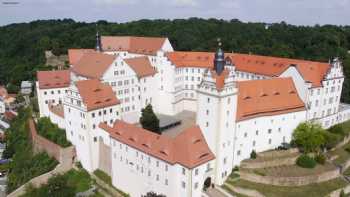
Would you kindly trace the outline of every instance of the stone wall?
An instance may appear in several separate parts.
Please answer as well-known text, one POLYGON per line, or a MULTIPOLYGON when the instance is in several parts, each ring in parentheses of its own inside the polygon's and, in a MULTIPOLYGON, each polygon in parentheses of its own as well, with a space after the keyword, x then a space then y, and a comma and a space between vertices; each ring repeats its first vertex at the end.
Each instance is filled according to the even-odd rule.
POLYGON ((284 150, 278 150, 268 151, 257 153, 258 157, 279 157, 288 155, 299 152, 300 151, 296 148, 290 148, 292 149, 284 150))
POLYGON ((282 177, 266 176, 256 175, 258 174, 242 171, 240 171, 240 178, 249 181, 257 183, 268 184, 278 186, 300 186, 307 185, 313 183, 317 183, 327 181, 333 179, 334 179, 340 176, 340 173, 338 169, 334 169, 334 170, 324 172, 324 173, 313 175, 298 177, 282 177))
POLYGON ((286 165, 294 165, 299 155, 297 154, 291 157, 279 158, 275 158, 270 160, 262 161, 252 161, 254 160, 246 161, 242 161, 241 163, 241 167, 244 168, 250 169, 263 168, 279 166, 286 165))
POLYGON ((34 121, 31 118, 29 121, 29 126, 33 147, 34 152, 38 153, 43 151, 47 152, 49 156, 54 157, 60 163, 51 171, 46 173, 39 176, 33 178, 29 181, 8 195, 8 197, 15 197, 23 195, 27 186, 32 185, 35 187, 38 187, 43 184, 47 183, 48 179, 54 175, 57 174, 63 173, 71 169, 75 155, 75 150, 73 146, 67 147, 68 148, 63 148, 56 144, 37 134, 37 133, 34 121))
POLYGON ((55 158, 55 159, 61 163, 62 163, 62 161, 67 159, 69 158, 73 159, 75 155, 75 150, 73 146, 65 148, 64 148, 37 134, 37 131, 33 119, 29 119, 29 126, 33 147, 33 149, 35 153, 43 152, 47 152, 48 155, 55 158))

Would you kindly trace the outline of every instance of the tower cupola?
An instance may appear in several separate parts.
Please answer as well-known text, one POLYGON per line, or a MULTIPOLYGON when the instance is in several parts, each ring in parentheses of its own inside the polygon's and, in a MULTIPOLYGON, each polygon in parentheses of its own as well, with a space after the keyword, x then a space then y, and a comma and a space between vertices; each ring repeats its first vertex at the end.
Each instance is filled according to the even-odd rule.
POLYGON ((216 71, 217 75, 220 75, 224 69, 225 65, 225 61, 224 52, 221 48, 222 45, 220 37, 217 41, 218 41, 218 48, 215 54, 214 63, 214 70, 216 71))
POLYGON ((101 37, 98 31, 96 33, 96 47, 95 48, 97 52, 101 52, 102 50, 101 37))

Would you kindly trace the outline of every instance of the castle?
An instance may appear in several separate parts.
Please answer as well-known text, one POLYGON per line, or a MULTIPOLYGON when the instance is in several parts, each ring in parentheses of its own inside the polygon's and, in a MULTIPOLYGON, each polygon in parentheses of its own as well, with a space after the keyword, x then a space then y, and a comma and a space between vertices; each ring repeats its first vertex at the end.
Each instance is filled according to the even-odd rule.
POLYGON ((100 36, 97 32, 95 49, 68 49, 70 67, 68 70, 48 71, 38 71, 37 76, 36 88, 41 117, 50 117, 51 121, 65 129, 67 138, 76 148, 77 158, 85 169, 90 172, 99 169, 110 175, 114 186, 134 196, 140 196, 152 191, 171 197, 188 196, 201 196, 204 188, 213 184, 222 185, 234 167, 239 165, 242 160, 249 158, 252 151, 260 152, 276 148, 284 142, 290 142, 293 131, 300 122, 307 121, 316 121, 326 128, 349 119, 350 109, 344 104, 340 104, 340 99, 344 77, 341 62, 336 57, 327 63, 235 53, 223 53, 220 41, 216 53, 174 51, 170 41, 166 38, 119 36, 100 36), (144 129, 138 123, 142 108, 151 104, 160 118, 162 134, 159 135, 144 129))

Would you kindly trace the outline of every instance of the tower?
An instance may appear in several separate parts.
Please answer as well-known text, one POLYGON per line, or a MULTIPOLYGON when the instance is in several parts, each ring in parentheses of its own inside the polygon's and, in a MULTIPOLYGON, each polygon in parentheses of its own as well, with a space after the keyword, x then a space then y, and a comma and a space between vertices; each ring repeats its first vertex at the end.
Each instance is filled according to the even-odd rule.
POLYGON ((98 31, 96 33, 96 47, 95 48, 97 52, 101 52, 102 50, 101 37, 98 31))
POLYGON ((221 185, 222 185, 232 170, 233 166, 233 150, 234 132, 236 119, 237 99, 237 89, 235 79, 235 68, 229 58, 225 58, 224 52, 222 50, 220 40, 219 42, 219 46, 214 58, 214 69, 207 69, 204 74, 203 79, 197 91, 197 118, 196 122, 200 127, 211 151, 216 155, 215 164, 212 168, 211 175, 215 183, 221 185))
POLYGON ((225 65, 225 61, 224 52, 221 48, 222 45, 220 37, 217 41, 218 41, 218 48, 215 54, 214 65, 214 69, 218 75, 220 75, 224 69, 225 65))

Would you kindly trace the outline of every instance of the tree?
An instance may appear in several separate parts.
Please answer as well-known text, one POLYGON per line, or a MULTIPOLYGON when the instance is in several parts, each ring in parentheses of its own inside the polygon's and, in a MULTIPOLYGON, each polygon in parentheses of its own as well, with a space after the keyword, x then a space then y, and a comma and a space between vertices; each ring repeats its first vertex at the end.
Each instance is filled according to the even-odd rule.
POLYGON ((141 197, 167 197, 165 195, 161 194, 157 194, 154 192, 149 192, 145 195, 141 197))
POLYGON ((154 132, 160 134, 161 134, 159 127, 159 120, 153 111, 152 105, 148 104, 143 110, 142 108, 142 114, 140 120, 140 122, 143 128, 154 132))
POLYGON ((298 146, 306 153, 314 152, 318 152, 321 147, 321 146, 325 144, 324 132, 325 132, 323 128, 318 124, 313 123, 309 122, 305 122, 300 124, 299 124, 297 128, 294 130, 293 135, 293 139, 298 146))

